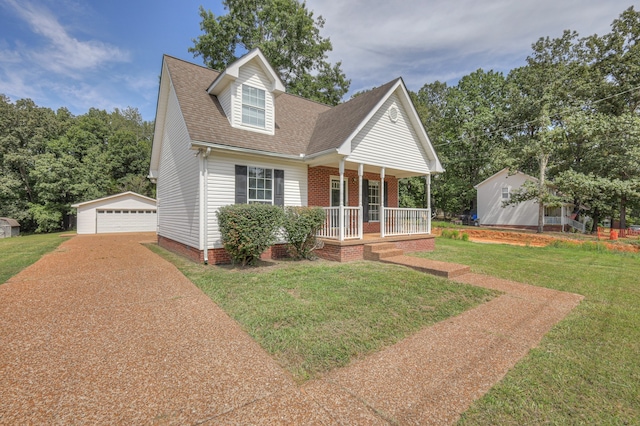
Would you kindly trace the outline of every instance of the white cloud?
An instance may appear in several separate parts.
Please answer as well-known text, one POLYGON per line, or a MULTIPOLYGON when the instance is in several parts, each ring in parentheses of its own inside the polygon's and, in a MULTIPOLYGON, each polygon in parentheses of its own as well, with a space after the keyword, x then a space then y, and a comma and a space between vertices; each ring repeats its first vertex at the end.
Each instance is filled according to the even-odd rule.
POLYGON ((513 67, 524 65, 524 60, 531 50, 531 44, 542 36, 559 37, 564 29, 577 30, 581 36, 607 33, 612 20, 629 7, 628 0, 612 0, 605 2, 598 0, 483 0, 406 0, 401 2, 390 0, 307 0, 307 7, 327 19, 322 35, 330 37, 334 48, 330 56, 331 61, 343 60, 343 69, 356 85, 367 86, 378 85, 401 75, 413 90, 435 80, 448 81, 456 80, 478 68, 491 69, 507 72, 513 67))
POLYGON ((130 56, 128 52, 98 40, 90 40, 82 41, 70 35, 68 31, 58 21, 54 15, 41 5, 37 6, 29 2, 23 2, 19 3, 14 0, 4 0, 31 28, 33 32, 43 37, 47 42, 45 46, 36 50, 32 49, 19 53, 34 65, 42 67, 52 71, 78 77, 80 72, 97 69, 107 63, 126 62, 130 60, 130 56))

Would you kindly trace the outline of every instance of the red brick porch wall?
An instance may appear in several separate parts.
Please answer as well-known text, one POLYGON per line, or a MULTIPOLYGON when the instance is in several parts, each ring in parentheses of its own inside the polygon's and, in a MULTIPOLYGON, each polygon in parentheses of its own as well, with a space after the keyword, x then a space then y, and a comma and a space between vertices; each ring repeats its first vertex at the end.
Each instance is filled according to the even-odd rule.
MULTIPOLYGON (((350 245, 345 245, 325 243, 323 249, 317 249, 313 252, 319 257, 326 260, 345 262, 364 259, 364 246, 367 242, 363 241, 358 244, 350 245)), ((397 241, 393 241, 396 247, 406 252, 425 251, 431 251, 435 250, 435 237, 421 238, 397 241)))
MULTIPOLYGON (((322 166, 308 168, 308 205, 326 207, 330 206, 330 184, 331 176, 339 176, 339 169, 322 166)), ((347 183, 348 200, 347 200, 348 206, 359 206, 359 187, 358 172, 355 170, 345 170, 344 176, 347 183)), ((398 179, 393 176, 385 176, 385 182, 388 182, 388 207, 398 207, 398 179)), ((380 226, 379 222, 363 222, 363 229, 364 233, 380 233, 380 226)), ((364 172, 363 179, 380 181, 380 174, 364 172)))

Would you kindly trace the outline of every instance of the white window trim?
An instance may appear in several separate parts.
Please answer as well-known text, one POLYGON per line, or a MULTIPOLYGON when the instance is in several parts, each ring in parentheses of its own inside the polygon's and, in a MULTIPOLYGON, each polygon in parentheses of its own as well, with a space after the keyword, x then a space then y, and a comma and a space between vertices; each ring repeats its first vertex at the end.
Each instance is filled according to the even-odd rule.
POLYGON ((368 205, 369 222, 375 223, 376 222, 380 222, 380 206, 381 202, 380 197, 380 186, 381 184, 379 180, 369 180, 368 182, 368 186, 367 191, 369 191, 369 188, 372 184, 373 182, 378 188, 378 203, 374 204, 372 204, 371 200, 371 196, 370 192, 368 192, 368 199, 369 207, 368 205), (372 209, 371 208, 372 205, 377 207, 378 219, 376 220, 370 218, 371 216, 372 209))
MULTIPOLYGON (((270 205, 274 205, 275 201, 275 172, 274 168, 269 167, 257 166, 252 166, 248 165, 247 168, 247 204, 256 203, 262 203, 266 204, 270 201, 270 205), (251 191, 250 182, 251 178, 250 176, 250 172, 251 168, 256 169, 271 170, 271 190, 271 200, 263 199, 252 199, 250 196, 250 189, 251 191)), ((259 188, 253 188, 257 190, 259 188)))
POLYGON ((241 102, 240 121, 243 126, 264 130, 266 129, 267 121, 266 107, 267 101, 266 91, 262 89, 246 84, 242 84, 241 89, 240 102, 241 102), (264 97, 264 106, 255 105, 248 103, 244 103, 244 93, 245 87, 259 91, 263 93, 264 97), (260 111, 262 111, 264 124, 263 126, 248 123, 244 121, 244 106, 260 111))
POLYGON ((511 199, 511 194, 510 187, 502 187, 501 190, 501 199, 503 200, 507 200, 511 199), (504 190, 506 189, 507 190, 506 195, 507 195, 505 198, 505 194, 504 190))
MULTIPOLYGON (((333 187, 332 183, 335 181, 338 181, 338 186, 339 188, 339 183, 340 177, 338 176, 332 176, 334 175, 330 176, 329 197, 329 203, 331 207, 332 195, 333 187)), ((344 176, 344 198, 343 202, 345 203, 344 206, 348 206, 349 197, 348 196, 348 178, 344 176)))

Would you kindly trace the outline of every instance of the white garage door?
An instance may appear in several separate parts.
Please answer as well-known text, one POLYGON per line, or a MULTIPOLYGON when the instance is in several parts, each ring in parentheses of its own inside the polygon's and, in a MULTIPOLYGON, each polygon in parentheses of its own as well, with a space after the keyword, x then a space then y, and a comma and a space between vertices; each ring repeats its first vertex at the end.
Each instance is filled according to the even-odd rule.
POLYGON ((156 210, 97 210, 97 233, 139 232, 153 232, 157 230, 156 210))

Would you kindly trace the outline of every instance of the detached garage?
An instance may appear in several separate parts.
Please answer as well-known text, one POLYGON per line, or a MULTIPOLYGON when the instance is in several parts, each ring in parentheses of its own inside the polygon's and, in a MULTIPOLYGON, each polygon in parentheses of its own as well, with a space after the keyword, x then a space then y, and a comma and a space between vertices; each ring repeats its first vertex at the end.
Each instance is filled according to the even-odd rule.
POLYGON ((77 234, 137 232, 155 232, 157 228, 157 213, 156 200, 133 192, 127 192, 111 196, 72 205, 77 209, 77 234))

